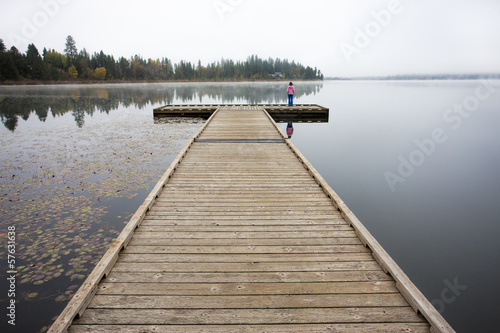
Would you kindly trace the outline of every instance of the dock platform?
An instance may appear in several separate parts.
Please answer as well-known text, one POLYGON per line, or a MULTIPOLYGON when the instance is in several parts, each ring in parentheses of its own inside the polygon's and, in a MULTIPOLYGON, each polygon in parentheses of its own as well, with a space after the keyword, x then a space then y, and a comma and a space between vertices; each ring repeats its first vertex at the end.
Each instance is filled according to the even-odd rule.
POLYGON ((153 109, 153 113, 155 117, 196 117, 209 118, 218 108, 223 107, 237 108, 250 107, 263 109, 270 114, 273 119, 277 122, 286 122, 290 121, 297 122, 328 122, 329 116, 329 109, 315 104, 299 104, 292 106, 288 106, 284 104, 258 104, 250 105, 236 104, 231 106, 221 105, 167 105, 153 109))
POLYGON ((182 150, 142 205, 52 326, 48 332, 345 332, 349 333, 370 332, 455 332, 448 324, 280 129, 262 106, 218 106, 208 120, 182 150))

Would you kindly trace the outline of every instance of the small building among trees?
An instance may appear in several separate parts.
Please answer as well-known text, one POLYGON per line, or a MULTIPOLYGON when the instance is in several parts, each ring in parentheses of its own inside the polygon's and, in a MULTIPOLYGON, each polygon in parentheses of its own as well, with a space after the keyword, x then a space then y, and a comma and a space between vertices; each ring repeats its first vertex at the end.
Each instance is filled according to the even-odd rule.
POLYGON ((280 72, 275 72, 274 74, 270 74, 270 78, 273 79, 282 80, 283 78, 283 74, 280 72))

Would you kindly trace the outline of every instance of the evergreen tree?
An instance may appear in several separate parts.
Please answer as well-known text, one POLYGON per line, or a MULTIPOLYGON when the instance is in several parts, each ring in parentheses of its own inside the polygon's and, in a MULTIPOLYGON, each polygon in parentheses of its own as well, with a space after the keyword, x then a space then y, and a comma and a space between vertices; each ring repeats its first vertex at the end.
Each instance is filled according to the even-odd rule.
POLYGON ((70 35, 68 35, 66 39, 66 43, 64 51, 69 61, 73 62, 76 58, 78 54, 77 48, 76 47, 76 43, 72 36, 70 35))
POLYGON ((10 50, 10 54, 20 76, 25 77, 28 75, 28 70, 23 56, 15 46, 12 46, 10 50))
POLYGON ((32 79, 37 80, 42 80, 47 79, 46 74, 47 72, 44 67, 44 62, 43 62, 38 50, 34 44, 29 44, 26 55, 26 62, 28 70, 28 74, 32 79))
POLYGON ((16 80, 19 76, 19 72, 16 66, 10 51, 6 52, 6 46, 0 38, 0 80, 4 81, 5 80, 16 80))
POLYGON ((130 72, 130 63, 126 58, 122 57, 119 59, 118 66, 118 74, 119 78, 125 80, 129 80, 130 78, 131 73, 130 72))
POLYGON ((26 56, 26 61, 28 65, 28 66, 32 66, 32 65, 35 60, 36 59, 40 57, 39 51, 38 50, 34 44, 29 44, 27 49, 26 56))
POLYGON ((93 71, 90 67, 91 63, 90 56, 86 50, 84 47, 84 49, 80 51, 77 57, 75 62, 75 66, 79 74, 81 72, 80 77, 86 79, 91 79, 93 75, 93 71))

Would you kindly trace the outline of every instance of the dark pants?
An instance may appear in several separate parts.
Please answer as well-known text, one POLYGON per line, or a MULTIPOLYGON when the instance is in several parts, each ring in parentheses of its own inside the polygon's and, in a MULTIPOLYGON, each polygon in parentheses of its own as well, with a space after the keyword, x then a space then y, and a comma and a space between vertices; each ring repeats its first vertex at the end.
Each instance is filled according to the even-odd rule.
POLYGON ((295 95, 291 94, 288 94, 288 106, 293 106, 293 96, 295 95))

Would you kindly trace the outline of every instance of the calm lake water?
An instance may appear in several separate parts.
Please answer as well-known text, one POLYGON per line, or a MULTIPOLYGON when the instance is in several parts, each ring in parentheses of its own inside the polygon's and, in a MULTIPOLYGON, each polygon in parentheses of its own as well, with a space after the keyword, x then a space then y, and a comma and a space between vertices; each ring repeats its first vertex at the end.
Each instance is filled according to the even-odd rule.
MULTIPOLYGON (((295 123, 292 140, 412 280, 458 332, 498 332, 496 317, 499 312, 500 245, 496 238, 500 235, 500 81, 327 81, 296 83, 296 103, 319 104, 330 108, 329 123, 295 123)), ((0 235, 6 245, 9 227, 16 227, 16 328, 8 325, 3 314, 1 331, 43 332, 61 310, 186 142, 204 122, 200 119, 159 121, 153 119, 152 108, 167 104, 259 103, 284 105, 286 82, 269 83, 127 84, 121 85, 0 87, 0 227, 0 235)), ((3 310, 8 304, 7 247, 1 247, 0 296, 3 310)))

